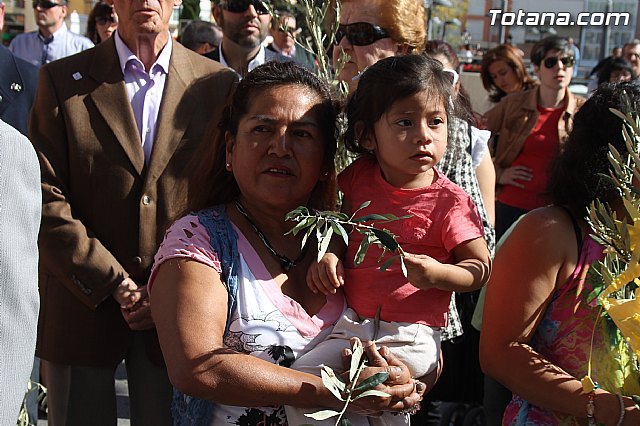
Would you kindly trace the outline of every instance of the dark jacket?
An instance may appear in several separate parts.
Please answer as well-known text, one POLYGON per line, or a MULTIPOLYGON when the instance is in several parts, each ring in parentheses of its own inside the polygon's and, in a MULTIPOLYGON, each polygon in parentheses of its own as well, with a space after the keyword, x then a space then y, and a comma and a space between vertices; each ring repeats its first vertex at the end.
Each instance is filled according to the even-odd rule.
POLYGON ((16 56, 5 47, 0 44, 0 118, 26 136, 27 134, 27 123, 29 115, 34 99, 37 86, 38 69, 39 68, 16 56))

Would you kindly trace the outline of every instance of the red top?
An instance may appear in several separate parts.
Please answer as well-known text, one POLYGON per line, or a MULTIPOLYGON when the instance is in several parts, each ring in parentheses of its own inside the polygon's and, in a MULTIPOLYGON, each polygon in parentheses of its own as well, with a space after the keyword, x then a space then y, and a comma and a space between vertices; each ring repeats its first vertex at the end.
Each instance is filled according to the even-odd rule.
POLYGON ((511 166, 525 166, 531 168, 533 176, 531 181, 520 181, 525 188, 518 188, 512 185, 504 185, 497 196, 498 200, 504 204, 514 207, 530 210, 549 204, 549 200, 543 194, 546 189, 549 176, 549 167, 553 159, 558 155, 560 144, 558 129, 558 123, 564 110, 564 106, 557 109, 538 107, 539 115, 537 122, 526 140, 519 156, 512 162, 511 166))
MULTIPOLYGON (((366 156, 357 160, 339 175, 339 185, 354 210, 366 201, 372 201, 368 207, 358 212, 357 217, 372 213, 385 214, 390 213, 399 217, 410 213, 410 218, 378 225, 391 231, 405 251, 414 254, 426 254, 443 263, 451 263, 454 259, 452 251, 457 245, 483 236, 483 225, 474 203, 464 191, 435 169, 437 180, 427 187, 412 189, 402 189, 394 187, 384 180, 377 162, 373 158, 366 156)), ((390 268, 383 272, 379 270, 380 263, 376 262, 382 251, 377 245, 371 245, 363 262, 359 267, 354 267, 354 258, 363 236, 356 230, 350 234, 348 249, 344 259, 345 273, 345 284, 344 289, 348 305, 361 316, 374 318, 378 307, 382 306, 380 319, 386 321, 421 323, 436 327, 446 326, 451 292, 436 289, 420 290, 409 283, 402 273, 399 262, 394 262, 390 268)), ((384 259, 393 255, 388 253, 384 259)))

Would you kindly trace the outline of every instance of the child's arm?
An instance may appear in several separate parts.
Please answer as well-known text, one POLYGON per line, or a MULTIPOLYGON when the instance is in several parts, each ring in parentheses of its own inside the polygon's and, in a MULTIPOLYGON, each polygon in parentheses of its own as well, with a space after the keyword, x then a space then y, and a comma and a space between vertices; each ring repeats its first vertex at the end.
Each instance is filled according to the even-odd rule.
MULTIPOLYGON (((346 247, 342 238, 338 236, 334 235, 325 254, 319 262, 314 261, 307 271, 307 284, 313 293, 321 292, 326 295, 336 293, 336 289, 344 284, 344 270, 341 259, 346 251, 346 247)), ((351 204, 344 198, 341 210, 344 213, 351 214, 351 204)))
POLYGON ((458 292, 469 292, 479 289, 487 282, 490 275, 491 265, 490 255, 485 240, 481 237, 458 244, 453 250, 457 264, 443 264, 429 256, 407 253, 404 259, 409 282, 418 288, 423 289, 435 288, 443 290, 458 292))

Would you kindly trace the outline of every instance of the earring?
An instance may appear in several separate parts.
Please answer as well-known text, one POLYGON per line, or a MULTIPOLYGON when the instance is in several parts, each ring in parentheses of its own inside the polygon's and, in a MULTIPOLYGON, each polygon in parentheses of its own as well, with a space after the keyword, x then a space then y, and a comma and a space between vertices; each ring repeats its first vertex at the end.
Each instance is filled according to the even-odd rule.
POLYGON ((231 163, 226 163, 226 168, 229 172, 230 171, 232 170, 231 165, 231 163))

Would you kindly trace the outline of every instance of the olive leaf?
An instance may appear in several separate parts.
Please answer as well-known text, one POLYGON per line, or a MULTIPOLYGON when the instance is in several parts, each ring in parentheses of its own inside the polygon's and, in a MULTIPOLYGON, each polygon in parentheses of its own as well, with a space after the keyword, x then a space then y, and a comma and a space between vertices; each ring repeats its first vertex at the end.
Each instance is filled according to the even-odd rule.
MULTIPOLYGON (((587 209, 587 221, 592 231, 591 237, 605 248, 603 259, 592 264, 589 272, 598 275, 591 279, 595 284, 587 298, 601 306, 603 314, 613 327, 618 328, 611 338, 618 341, 611 343, 612 347, 622 348, 614 354, 624 364, 632 367, 623 374, 636 373, 640 370, 638 359, 640 352, 640 343, 635 332, 630 335, 623 335, 631 330, 640 330, 640 322, 634 317, 624 318, 619 312, 608 308, 613 305, 611 299, 620 299, 615 302, 622 304, 633 302, 638 285, 638 277, 633 265, 637 262, 640 251, 640 192, 637 187, 637 183, 640 179, 640 118, 638 114, 638 105, 632 105, 629 97, 625 95, 626 108, 627 114, 615 109, 609 109, 613 114, 622 120, 622 137, 626 146, 627 153, 622 153, 612 145, 609 145, 608 160, 610 164, 609 175, 600 175, 602 184, 615 187, 621 196, 624 212, 618 215, 609 204, 597 199, 587 209), (627 351, 630 347, 634 352, 631 356, 627 351)), ((591 359, 589 359, 586 379, 591 377, 591 359)), ((640 398, 633 396, 635 402, 640 404, 640 398)))
POLYGON ((406 277, 406 268, 403 261, 404 253, 394 234, 387 229, 376 227, 380 224, 410 218, 411 214, 399 217, 392 214, 367 214, 356 218, 357 213, 370 205, 370 201, 366 201, 359 206, 351 216, 341 212, 329 211, 311 211, 302 205, 287 214, 284 218, 297 223, 286 234, 296 235, 304 231, 302 242, 302 249, 309 242, 309 238, 315 234, 317 245, 317 260, 320 261, 329 248, 331 238, 335 235, 341 237, 345 245, 349 244, 349 229, 353 229, 362 234, 363 238, 354 257, 354 263, 357 267, 363 262, 369 247, 373 244, 380 246, 383 250, 378 262, 389 252, 398 254, 386 260, 381 264, 380 271, 386 271, 394 261, 399 260, 403 272, 406 277))
MULTIPOLYGON (((361 398, 370 396, 389 397, 388 393, 374 389, 377 386, 387 380, 389 373, 385 372, 377 373, 358 384, 359 377, 367 364, 367 359, 360 340, 356 340, 353 345, 350 367, 348 373, 348 383, 344 381, 340 376, 336 375, 330 367, 324 366, 321 370, 321 377, 323 383, 338 400, 345 402, 341 411, 329 410, 323 410, 313 413, 308 413, 304 415, 315 420, 322 421, 337 416, 335 426, 348 426, 352 424, 348 419, 343 417, 348 407, 351 402, 361 398)), ((377 330, 379 321, 379 309, 375 319, 377 330)))

